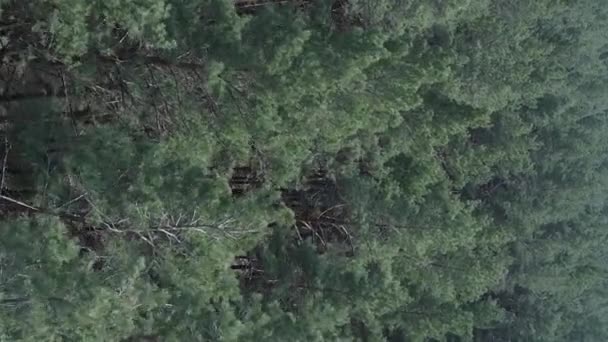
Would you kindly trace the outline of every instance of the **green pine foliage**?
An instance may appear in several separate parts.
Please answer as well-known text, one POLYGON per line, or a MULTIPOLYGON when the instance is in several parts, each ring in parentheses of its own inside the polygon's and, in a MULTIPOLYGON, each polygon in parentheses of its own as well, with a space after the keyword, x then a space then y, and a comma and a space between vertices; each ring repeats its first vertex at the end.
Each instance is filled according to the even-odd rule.
POLYGON ((602 1, 384 0, 259 1, 206 0, 0 1, 0 341, 438 341, 607 341, 607 279, 608 103, 606 99, 608 13, 602 1))

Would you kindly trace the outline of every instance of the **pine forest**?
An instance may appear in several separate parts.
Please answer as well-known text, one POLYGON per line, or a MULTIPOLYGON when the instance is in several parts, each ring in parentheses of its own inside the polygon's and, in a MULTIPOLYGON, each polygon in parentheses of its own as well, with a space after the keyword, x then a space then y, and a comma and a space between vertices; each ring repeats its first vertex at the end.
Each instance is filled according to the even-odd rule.
POLYGON ((0 0, 0 342, 55 342, 323 342, 608 342, 608 6, 599 0, 0 0))

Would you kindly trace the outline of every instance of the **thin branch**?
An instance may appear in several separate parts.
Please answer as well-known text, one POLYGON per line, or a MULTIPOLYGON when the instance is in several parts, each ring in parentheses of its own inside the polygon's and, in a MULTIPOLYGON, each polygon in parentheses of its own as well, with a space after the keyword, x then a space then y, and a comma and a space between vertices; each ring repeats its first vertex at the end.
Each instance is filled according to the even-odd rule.
POLYGON ((312 227, 308 222, 302 221, 300 222, 305 226, 320 240, 321 244, 325 247, 327 247, 327 245, 325 241, 321 235, 317 232, 317 230, 312 227))
POLYGON ((36 211, 40 212, 41 210, 25 203, 14 199, 0 194, 0 199, 4 199, 5 200, 19 205, 34 211, 36 211))
POLYGON ((85 193, 63 204, 56 209, 60 209, 81 199, 88 194, 85 193))
POLYGON ((343 204, 339 204, 334 206, 333 206, 327 209, 318 215, 317 219, 319 219, 325 215, 327 213, 333 210, 338 208, 346 206, 343 204))
POLYGON ((10 148, 10 146, 8 143, 8 139, 5 131, 4 139, 5 151, 3 158, 1 174, 0 183, 0 194, 4 188, 5 180, 6 169, 8 156, 10 148))
POLYGON ((159 229, 157 230, 165 234, 169 237, 174 239, 179 243, 181 243, 180 239, 174 234, 164 229, 159 229))
POLYGON ((294 225, 294 227, 300 242, 302 243, 304 241, 302 236, 297 225, 294 225))
POLYGON ((343 231, 348 238, 349 244, 351 248, 351 250, 354 254, 355 249, 352 236, 349 231, 348 231, 344 225, 340 225, 332 224, 334 227, 338 229, 343 231))
POLYGON ((67 83, 65 77, 65 73, 61 72, 61 76, 62 86, 64 91, 64 95, 67 108, 69 111, 71 118, 73 115, 73 109, 71 101, 68 94, 68 90, 67 83))
POLYGON ((296 2, 292 0, 266 1, 262 2, 254 1, 237 1, 239 0, 235 1, 235 7, 238 9, 242 9, 260 7, 270 5, 271 5, 292 3, 296 2))

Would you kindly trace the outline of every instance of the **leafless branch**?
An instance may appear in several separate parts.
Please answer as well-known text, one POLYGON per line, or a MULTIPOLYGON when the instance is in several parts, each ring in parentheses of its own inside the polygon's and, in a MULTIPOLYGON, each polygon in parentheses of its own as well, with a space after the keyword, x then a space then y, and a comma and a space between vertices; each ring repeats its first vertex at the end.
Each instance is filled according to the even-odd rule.
POLYGON ((321 218, 322 217, 327 213, 333 210, 338 208, 346 206, 343 204, 339 204, 334 206, 333 206, 327 209, 318 215, 317 219, 321 218))
POLYGON ((300 222, 311 231, 319 240, 324 247, 327 247, 327 245, 325 241, 322 236, 318 233, 318 231, 311 226, 308 222, 302 221, 300 222))
POLYGON ((81 195, 63 204, 56 209, 60 209, 69 205, 81 199, 87 195, 86 192, 85 194, 81 194, 81 195))
POLYGON ((40 211, 40 209, 36 208, 25 203, 14 199, 7 196, 3 195, 0 194, 0 199, 3 199, 10 202, 17 204, 21 206, 29 209, 35 211, 40 211))
POLYGON ((302 243, 304 241, 302 236, 297 225, 294 225, 294 227, 300 242, 302 243))
POLYGON ((0 194, 4 188, 5 180, 6 169, 8 156, 10 148, 10 145, 9 145, 7 136, 5 131, 4 138, 4 147, 5 152, 3 158, 1 174, 0 183, 0 194))

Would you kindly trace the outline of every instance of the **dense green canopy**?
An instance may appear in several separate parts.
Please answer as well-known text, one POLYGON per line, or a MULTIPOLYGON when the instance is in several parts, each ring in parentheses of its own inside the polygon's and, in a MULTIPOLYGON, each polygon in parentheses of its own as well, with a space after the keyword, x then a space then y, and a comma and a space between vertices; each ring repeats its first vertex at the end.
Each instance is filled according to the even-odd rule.
POLYGON ((608 9, 601 0, 291 0, 287 1, 181 0, 0 0, 0 341, 367 341, 411 342, 518 341, 608 341, 608 9))

